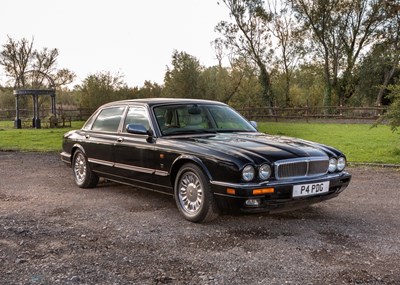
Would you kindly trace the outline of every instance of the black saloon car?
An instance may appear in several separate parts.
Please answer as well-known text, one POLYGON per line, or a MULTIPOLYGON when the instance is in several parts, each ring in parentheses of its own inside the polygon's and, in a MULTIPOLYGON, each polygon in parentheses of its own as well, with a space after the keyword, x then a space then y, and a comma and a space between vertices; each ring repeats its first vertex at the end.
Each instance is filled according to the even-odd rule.
POLYGON ((349 184, 351 175, 344 171, 346 164, 345 155, 334 148, 324 145, 294 138, 270 135, 258 132, 254 122, 249 122, 234 110, 225 104, 213 101, 184 99, 140 99, 113 102, 103 105, 90 117, 81 129, 68 132, 64 135, 61 159, 71 166, 76 184, 83 188, 96 187, 100 176, 105 179, 173 195, 178 208, 186 219, 195 222, 211 221, 221 212, 235 211, 250 212, 275 212, 295 209, 338 196, 349 184))

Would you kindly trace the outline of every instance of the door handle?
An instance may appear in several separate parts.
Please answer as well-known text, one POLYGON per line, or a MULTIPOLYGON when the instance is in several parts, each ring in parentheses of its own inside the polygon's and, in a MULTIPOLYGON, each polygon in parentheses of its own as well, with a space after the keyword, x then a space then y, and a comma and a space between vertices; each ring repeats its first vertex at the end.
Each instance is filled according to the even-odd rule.
POLYGON ((117 142, 121 143, 121 141, 122 143, 124 139, 121 137, 120 136, 117 140, 117 142))

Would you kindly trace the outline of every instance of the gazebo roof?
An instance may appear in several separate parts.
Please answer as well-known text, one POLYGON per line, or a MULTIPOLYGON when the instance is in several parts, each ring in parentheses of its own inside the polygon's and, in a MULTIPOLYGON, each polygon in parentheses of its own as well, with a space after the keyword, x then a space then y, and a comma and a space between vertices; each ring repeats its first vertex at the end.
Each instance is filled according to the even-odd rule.
POLYGON ((56 90, 54 89, 17 89, 19 90, 14 90, 13 93, 15 96, 24 95, 55 95, 56 90))

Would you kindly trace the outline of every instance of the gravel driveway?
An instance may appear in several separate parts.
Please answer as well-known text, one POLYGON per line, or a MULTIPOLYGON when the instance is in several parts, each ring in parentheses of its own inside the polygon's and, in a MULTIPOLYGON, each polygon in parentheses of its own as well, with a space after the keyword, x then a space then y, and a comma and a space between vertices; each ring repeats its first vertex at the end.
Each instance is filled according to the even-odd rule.
POLYGON ((104 183, 94 189, 81 189, 75 186, 70 169, 60 161, 58 154, 0 152, 0 284, 236 284, 400 284, 400 170, 391 169, 356 167, 347 169, 354 175, 350 187, 337 198, 299 211, 273 215, 250 215, 236 216, 226 215, 209 224, 194 224, 183 219, 176 208, 172 197, 112 183, 104 183))

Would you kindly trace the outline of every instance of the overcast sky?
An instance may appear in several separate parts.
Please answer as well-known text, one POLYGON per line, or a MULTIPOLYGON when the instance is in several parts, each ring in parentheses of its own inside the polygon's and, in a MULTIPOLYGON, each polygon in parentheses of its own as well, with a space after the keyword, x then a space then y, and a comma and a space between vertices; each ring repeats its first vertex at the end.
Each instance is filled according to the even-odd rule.
MULTIPOLYGON (((77 77, 75 84, 79 84, 87 75, 102 72, 109 71, 113 74, 119 73, 124 75, 125 82, 130 86, 142 86, 144 81, 148 80, 162 84, 167 65, 171 66, 171 57, 174 50, 187 52, 199 59, 202 65, 209 66, 217 64, 214 51, 210 44, 219 35, 214 32, 214 28, 219 21, 229 19, 229 11, 225 6, 216 4, 218 0, 71 0, 2 0, 0 16, 0 46, 4 45, 7 41, 7 35, 16 40, 25 38, 30 41, 34 38, 34 47, 40 51, 43 47, 59 49, 58 68, 66 68, 76 73, 77 77)), ((4 84, 4 70, 0 68, 0 82, 4 84)))

